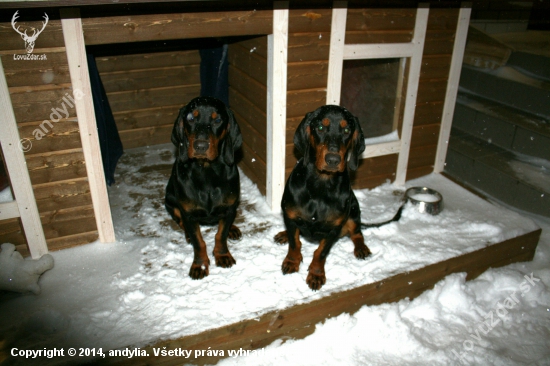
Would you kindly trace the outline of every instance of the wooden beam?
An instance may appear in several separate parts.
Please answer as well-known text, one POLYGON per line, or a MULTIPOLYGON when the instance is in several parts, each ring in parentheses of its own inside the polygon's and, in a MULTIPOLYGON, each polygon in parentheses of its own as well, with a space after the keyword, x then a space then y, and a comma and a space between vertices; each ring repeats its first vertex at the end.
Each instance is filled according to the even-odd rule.
POLYGON ((284 160, 286 144, 286 118, 287 112, 286 108, 287 96, 287 67, 289 3, 288 1, 275 1, 273 15, 273 34, 268 36, 268 77, 267 88, 268 92, 267 111, 267 162, 266 199, 268 204, 273 212, 279 211, 285 183, 285 167, 284 160))
POLYGON ((0 133, 0 142, 13 193, 17 207, 18 212, 17 216, 12 216, 16 214, 14 205, 4 206, 3 209, 8 209, 6 215, 14 217, 20 217, 32 258, 36 259, 47 253, 48 250, 37 207, 23 151, 23 149, 29 148, 30 140, 23 144, 18 131, 17 124, 6 80, 2 63, 0 58, 0 126, 2 133, 0 133))
POLYGON ((367 144, 365 150, 361 156, 362 159, 374 157, 379 156, 399 153, 401 148, 401 140, 392 141, 381 143, 371 144, 367 144))
POLYGON ((402 143, 397 164, 395 183, 399 185, 404 185, 405 183, 411 140, 417 96, 421 65, 429 13, 429 8, 427 4, 419 4, 416 14, 416 20, 413 38, 411 42, 414 46, 413 54, 410 58, 410 63, 405 102, 402 127, 400 137, 402 143))
POLYGON ((86 165, 90 189, 100 241, 104 243, 115 242, 114 226, 112 220, 105 179, 99 142, 87 62, 80 12, 78 8, 62 8, 60 12, 62 26, 73 91, 75 95, 75 106, 86 165))
POLYGON ((210 11, 160 14, 156 13, 148 14, 137 14, 118 16, 96 17, 87 17, 83 19, 86 44, 90 45, 180 39, 219 37, 259 35, 268 34, 272 29, 272 14, 271 10, 258 9, 236 10, 214 11, 217 6, 213 6, 210 11))
POLYGON ((471 3, 462 3, 459 15, 449 74, 447 87, 441 121, 441 125, 434 166, 434 172, 441 173, 444 169, 450 134, 456 101, 462 66, 466 44, 466 40, 468 33, 469 21, 471 13, 471 3))
MULTIPOLYGON (((98 5, 103 4, 108 5, 117 3, 117 1, 109 0, 12 0, 8 1, 3 1, 1 7, 2 8, 48 8, 68 6, 98 5)), ((185 2, 192 3, 198 0, 125 0, 124 3, 127 4, 153 3, 164 2, 185 2)), ((203 1, 217 1, 215 0, 200 0, 203 1)))
POLYGON ((417 45, 412 43, 399 43, 377 44, 353 44, 345 45, 344 50, 344 59, 348 60, 361 59, 369 59, 392 58, 412 57, 417 46, 417 45))
POLYGON ((344 55, 346 31, 347 11, 347 1, 334 1, 333 3, 331 27, 328 75, 327 86, 326 104, 339 105, 340 100, 344 55))

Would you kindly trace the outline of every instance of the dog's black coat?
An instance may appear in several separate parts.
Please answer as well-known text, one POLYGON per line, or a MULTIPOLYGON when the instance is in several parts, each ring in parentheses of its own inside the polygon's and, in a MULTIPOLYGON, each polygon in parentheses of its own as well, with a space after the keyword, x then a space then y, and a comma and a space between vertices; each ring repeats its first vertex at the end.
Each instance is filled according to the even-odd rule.
POLYGON ((300 235, 312 241, 320 242, 308 270, 307 283, 312 290, 319 290, 326 281, 324 265, 331 248, 340 237, 349 235, 354 243, 354 254, 359 259, 363 259, 370 255, 370 251, 365 244, 361 230, 360 207, 351 186, 349 170, 357 170, 360 156, 365 148, 364 137, 357 118, 343 107, 332 105, 327 105, 307 114, 295 132, 294 141, 295 147, 303 156, 298 162, 287 181, 281 203, 286 231, 281 232, 274 237, 275 241, 282 244, 288 241, 289 251, 282 264, 283 274, 296 273, 302 260, 300 235))
POLYGON ((199 225, 219 225, 213 252, 217 266, 230 267, 236 263, 227 246, 227 239, 237 239, 241 237, 241 231, 233 225, 240 196, 240 185, 239 174, 235 161, 235 154, 242 144, 242 138, 239 127, 230 109, 220 100, 210 97, 197 97, 181 109, 174 125, 171 140, 177 148, 176 158, 166 190, 165 207, 172 217, 185 232, 186 239, 194 247, 194 259, 189 274, 194 279, 200 279, 208 275, 210 262, 206 250, 206 245, 202 237, 199 225))

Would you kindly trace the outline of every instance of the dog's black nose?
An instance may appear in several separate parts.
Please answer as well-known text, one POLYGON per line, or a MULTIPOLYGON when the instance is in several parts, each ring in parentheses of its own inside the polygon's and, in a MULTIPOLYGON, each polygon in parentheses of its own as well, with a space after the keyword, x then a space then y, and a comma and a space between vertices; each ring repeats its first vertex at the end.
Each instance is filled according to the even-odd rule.
POLYGON ((325 155, 325 161, 329 166, 334 167, 338 165, 341 161, 341 159, 339 155, 335 154, 330 154, 330 153, 325 155))
POLYGON ((193 144, 193 146, 196 152, 199 153, 204 153, 208 150, 209 146, 209 142, 205 140, 195 140, 193 144))

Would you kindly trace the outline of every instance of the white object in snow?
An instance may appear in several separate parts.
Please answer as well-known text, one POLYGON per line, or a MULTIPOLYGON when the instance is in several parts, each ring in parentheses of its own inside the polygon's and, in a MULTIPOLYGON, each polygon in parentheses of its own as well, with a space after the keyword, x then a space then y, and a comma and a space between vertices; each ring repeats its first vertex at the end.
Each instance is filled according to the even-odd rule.
POLYGON ((36 260, 29 259, 25 260, 19 252, 15 251, 15 246, 10 243, 5 243, 1 245, 0 258, 0 290, 5 290, 23 293, 28 292, 32 292, 35 294, 39 294, 41 290, 38 281, 39 277, 46 271, 54 267, 54 259, 49 253, 36 260))

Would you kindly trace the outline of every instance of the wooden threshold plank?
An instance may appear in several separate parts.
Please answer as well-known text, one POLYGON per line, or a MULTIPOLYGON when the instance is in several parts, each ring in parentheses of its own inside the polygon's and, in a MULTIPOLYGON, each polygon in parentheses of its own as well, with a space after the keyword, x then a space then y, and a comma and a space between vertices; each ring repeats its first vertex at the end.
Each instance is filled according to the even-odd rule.
POLYGON ((314 332, 315 324, 343 313, 353 314, 365 305, 374 305, 398 301, 407 297, 411 299, 430 289, 443 278, 453 273, 467 272, 467 280, 474 279, 489 268, 507 265, 511 263, 532 260, 541 234, 541 228, 520 236, 465 254, 415 270, 398 274, 380 281, 337 293, 308 303, 270 312, 258 318, 246 320, 215 329, 173 340, 163 341, 144 348, 149 356, 129 360, 113 358, 104 360, 110 364, 120 364, 145 365, 160 364, 164 365, 179 364, 183 361, 195 364, 213 364, 223 357, 209 356, 195 357, 195 350, 224 350, 224 357, 228 357, 228 350, 248 350, 259 349, 268 345, 276 339, 302 338, 314 332), (167 356, 154 356, 153 349, 168 351, 173 350, 193 350, 191 357, 187 359, 167 356))

